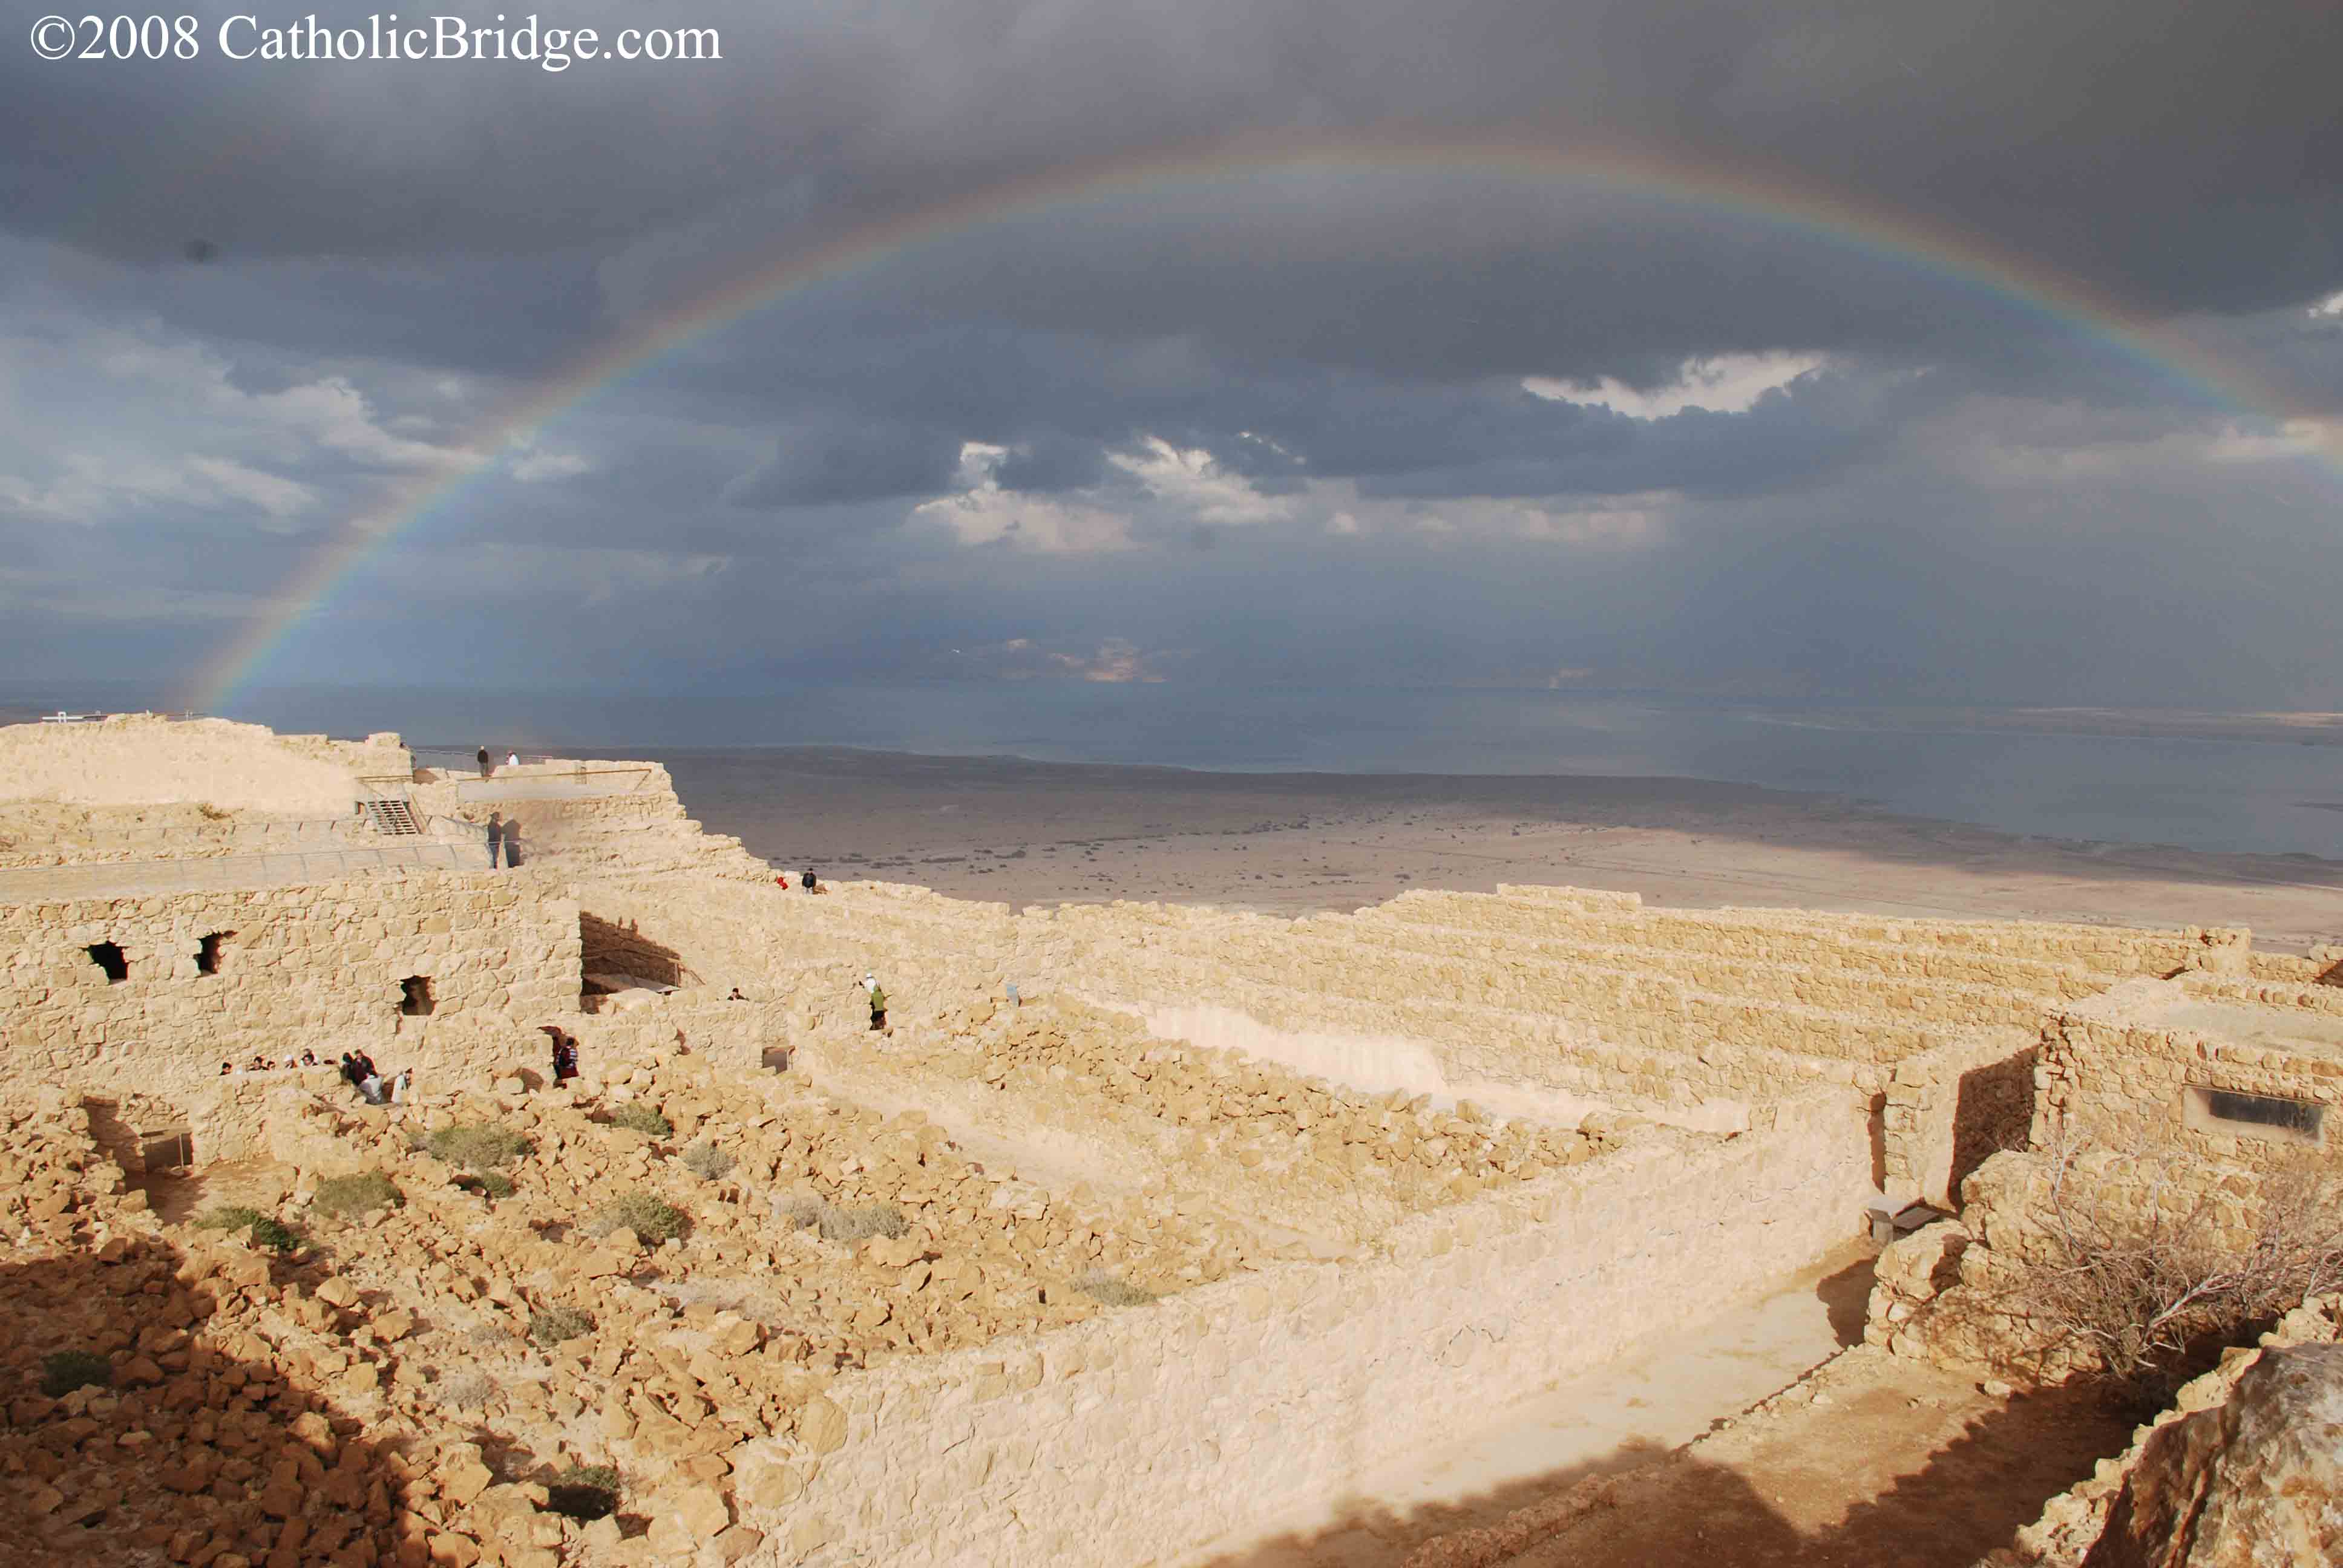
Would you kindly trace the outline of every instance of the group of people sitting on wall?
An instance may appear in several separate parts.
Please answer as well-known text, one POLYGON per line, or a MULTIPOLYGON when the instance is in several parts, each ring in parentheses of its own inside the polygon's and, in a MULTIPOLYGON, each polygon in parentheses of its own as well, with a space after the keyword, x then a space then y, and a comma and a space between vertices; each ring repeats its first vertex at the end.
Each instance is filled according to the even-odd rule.
POLYGON ((311 1067, 322 1065, 313 1050, 306 1049, 297 1056, 288 1056, 280 1062, 273 1061, 265 1055, 256 1055, 239 1068, 225 1061, 220 1064, 219 1075, 227 1076, 236 1072, 256 1072, 311 1067))
MULTIPOLYGON (((812 869, 807 869, 799 873, 799 884, 803 891, 812 894, 827 893, 828 890, 819 885, 816 873, 812 869)), ((779 887, 786 890, 790 885, 789 872, 783 871, 776 875, 775 881, 779 887)))
POLYGON ((387 1082, 370 1056, 362 1051, 343 1053, 339 1069, 341 1076, 353 1086, 367 1104, 403 1103, 411 1092, 412 1069, 403 1070, 387 1082))
MULTIPOLYGON (((403 1103, 411 1091, 412 1070, 404 1070, 387 1081, 369 1056, 362 1051, 344 1051, 337 1071, 369 1104, 403 1103)), ((297 1056, 287 1056, 280 1063, 257 1054, 239 1068, 226 1062, 220 1063, 219 1075, 326 1066, 312 1050, 305 1049, 297 1056)))

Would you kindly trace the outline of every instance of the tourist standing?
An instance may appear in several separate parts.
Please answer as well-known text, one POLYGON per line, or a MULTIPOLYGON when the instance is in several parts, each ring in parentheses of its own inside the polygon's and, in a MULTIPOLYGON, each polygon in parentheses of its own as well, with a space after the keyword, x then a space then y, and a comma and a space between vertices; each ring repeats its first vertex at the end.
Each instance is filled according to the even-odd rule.
POLYGON ((483 745, 478 749, 477 758, 479 776, 484 779, 490 777, 492 770, 492 763, 488 749, 483 745))
POLYGON ((498 869, 499 865, 499 856, 505 841, 505 829, 501 812, 493 812, 486 829, 491 869, 498 869))
POLYGON ((885 991, 874 982, 869 992, 870 1015, 870 1027, 872 1031, 882 1031, 886 1025, 887 998, 885 991))

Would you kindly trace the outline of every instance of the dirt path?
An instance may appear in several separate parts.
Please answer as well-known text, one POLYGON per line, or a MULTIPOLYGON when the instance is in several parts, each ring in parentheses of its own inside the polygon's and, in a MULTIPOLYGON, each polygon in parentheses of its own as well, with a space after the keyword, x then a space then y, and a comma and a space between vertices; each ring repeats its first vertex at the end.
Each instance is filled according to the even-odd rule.
POLYGON ((1398 1568, 1418 1546, 1451 1533, 1501 1523, 1520 1510, 1554 1500, 1585 1480, 1664 1462, 1678 1446, 1783 1389, 1858 1339, 1872 1277, 1869 1248, 1857 1245, 1795 1278, 1756 1303, 1667 1338, 1640 1356, 1536 1393, 1491 1414, 1486 1425, 1461 1439, 1376 1465, 1356 1478, 1343 1494, 1272 1520, 1186 1560, 1201 1568, 1398 1568))
POLYGON ((2079 1481, 2129 1440, 2131 1419, 2102 1399, 2076 1391, 2052 1391, 2007 1401, 1986 1397, 1972 1382, 1863 1348, 1836 1360, 1800 1390, 1659 1463, 1617 1480, 1577 1522, 1522 1552, 1493 1556, 1459 1553, 1455 1563, 1502 1563, 1506 1568, 1966 1568, 2036 1517, 2047 1498, 2079 1481))
POLYGON ((2008 1400, 1987 1397, 1973 1382, 1859 1345, 1871 1260, 1852 1252, 1801 1277, 1752 1307, 1673 1338, 1644 1358, 1558 1387, 1501 1412, 1468 1438, 1373 1468, 1337 1496, 1182 1561, 1196 1568, 1967 1568, 2130 1439, 2130 1418, 2088 1395, 2056 1392, 2008 1400))

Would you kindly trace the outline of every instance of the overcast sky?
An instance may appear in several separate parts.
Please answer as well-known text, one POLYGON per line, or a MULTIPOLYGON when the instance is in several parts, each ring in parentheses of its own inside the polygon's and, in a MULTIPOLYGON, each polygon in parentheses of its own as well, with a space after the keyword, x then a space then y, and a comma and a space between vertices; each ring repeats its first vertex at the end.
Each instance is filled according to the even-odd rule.
POLYGON ((17 22, 0 58, 0 667, 28 681, 211 669, 361 530, 394 529, 256 667, 258 678, 521 684, 598 678, 693 691, 713 678, 940 676, 1398 682, 1575 681, 1864 700, 2342 708, 2343 10, 2328 0, 1186 0, 1181 5, 547 0, 545 26, 716 28, 720 63, 270 63, 221 57, 223 7, 198 15, 195 60, 42 60, 17 22), (587 367, 716 298, 824 255, 839 265, 587 390, 587 367), (2086 299, 2122 317, 2118 333, 2073 317, 2086 299))

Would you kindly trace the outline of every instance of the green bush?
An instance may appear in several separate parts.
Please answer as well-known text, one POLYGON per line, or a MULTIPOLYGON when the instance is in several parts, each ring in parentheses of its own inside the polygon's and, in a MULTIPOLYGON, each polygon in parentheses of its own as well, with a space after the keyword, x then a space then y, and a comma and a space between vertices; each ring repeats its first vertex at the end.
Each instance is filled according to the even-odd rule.
POLYGON ((573 1307, 553 1307, 533 1313, 528 1332, 531 1341, 541 1347, 549 1349, 590 1332, 595 1325, 590 1314, 573 1307))
POLYGON ((737 1162, 732 1155, 704 1140, 686 1151, 680 1159, 685 1168, 707 1181, 719 1180, 734 1169, 737 1162))
POLYGON ((617 1509, 620 1490, 618 1472, 608 1466, 574 1466, 547 1483, 548 1510, 585 1523, 608 1516, 617 1509))
POLYGON ((496 1171, 468 1174, 458 1179, 458 1185, 476 1191, 491 1199, 508 1198, 514 1194, 516 1187, 511 1179, 496 1171))
POLYGON ((88 1387, 105 1388, 111 1385, 112 1367, 106 1356, 89 1351, 65 1350, 43 1356, 42 1392, 51 1398, 60 1398, 78 1388, 88 1387))
POLYGON ((799 1199, 789 1210, 789 1220, 799 1228, 814 1228, 823 1241, 853 1242, 878 1237, 896 1239, 907 1233, 910 1225, 900 1210, 890 1204, 878 1203, 850 1209, 817 1198, 799 1199))
POLYGON ((629 1102, 618 1107, 611 1114, 609 1125, 643 1133, 656 1139, 664 1139, 672 1136, 674 1130, 672 1123, 665 1117, 647 1105, 638 1102, 629 1102))
POLYGON ((1123 1307, 1153 1304, 1159 1298, 1156 1293, 1131 1284, 1117 1275, 1102 1271, 1094 1271, 1076 1282, 1075 1288, 1104 1306, 1123 1307))
POLYGON ((251 1243, 282 1252, 297 1251, 304 1243, 306 1240, 299 1231, 272 1217, 259 1215, 251 1223, 247 1231, 251 1243))
POLYGON ((621 1228, 630 1230, 641 1240, 656 1242, 682 1236, 689 1225, 686 1214, 649 1192, 633 1191, 614 1200, 596 1211, 588 1227, 589 1234, 599 1237, 621 1228))
POLYGON ((192 1223, 201 1229, 228 1231, 246 1229, 264 1217, 261 1211, 244 1205, 216 1205, 196 1217, 192 1223))
POLYGON ((424 1150, 436 1158, 465 1170, 484 1171, 502 1166, 532 1151, 530 1141, 515 1131, 495 1123, 453 1125, 432 1131, 424 1141, 424 1150))
POLYGON ((382 1171, 376 1170, 319 1181, 312 1201, 316 1211, 337 1217, 354 1218, 374 1209, 404 1205, 403 1193, 382 1171))

